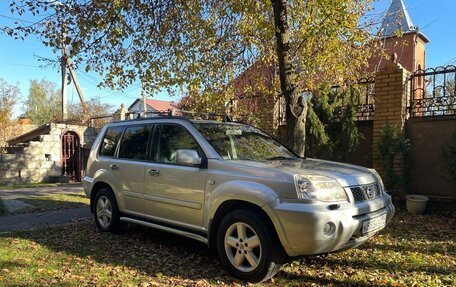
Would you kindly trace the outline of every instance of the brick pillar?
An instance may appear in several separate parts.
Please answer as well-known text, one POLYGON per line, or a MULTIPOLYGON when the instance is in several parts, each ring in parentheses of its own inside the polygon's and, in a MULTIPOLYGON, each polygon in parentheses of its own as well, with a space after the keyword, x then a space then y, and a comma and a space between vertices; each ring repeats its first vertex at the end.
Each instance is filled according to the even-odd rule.
MULTIPOLYGON (((373 125, 373 164, 375 169, 383 176, 383 172, 378 157, 378 151, 377 146, 384 128, 388 124, 397 128, 404 132, 404 126, 407 115, 406 107, 407 105, 407 80, 410 73, 398 63, 387 63, 384 68, 375 75, 375 113, 373 125)), ((403 159, 398 159, 395 163, 394 169, 399 174, 403 174, 403 159)))
POLYGON ((128 111, 125 107, 123 103, 122 102, 120 109, 119 109, 113 113, 112 118, 113 121, 121 120, 125 120, 126 118, 126 114, 128 111))

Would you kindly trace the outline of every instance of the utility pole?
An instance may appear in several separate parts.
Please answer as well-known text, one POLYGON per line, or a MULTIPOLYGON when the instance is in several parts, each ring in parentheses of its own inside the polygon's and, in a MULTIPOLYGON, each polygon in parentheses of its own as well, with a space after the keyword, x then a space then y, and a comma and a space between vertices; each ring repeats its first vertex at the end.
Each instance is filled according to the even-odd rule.
POLYGON ((78 94, 83 108, 84 114, 88 114, 88 111, 87 104, 85 101, 84 95, 82 90, 80 86, 74 69, 71 61, 70 57, 67 57, 67 63, 68 69, 74 85, 76 89, 78 94))
POLYGON ((66 121, 68 118, 68 106, 67 85, 67 81, 66 77, 67 67, 67 58, 65 44, 66 34, 65 30, 65 26, 63 23, 62 28, 62 38, 61 40, 62 44, 61 53, 62 51, 61 62, 61 78, 62 110, 62 121, 66 121))
POLYGON ((62 120, 64 121, 68 119, 68 106, 67 87, 67 81, 66 77, 67 65, 67 59, 66 55, 65 48, 66 47, 62 46, 61 68, 61 77, 62 75, 61 82, 62 103, 62 120))
POLYGON ((84 116, 88 116, 88 109, 87 104, 84 97, 83 92, 80 86, 74 69, 70 58, 66 52, 65 40, 66 36, 65 29, 65 25, 62 25, 62 48, 61 64, 62 84, 61 88, 62 98, 62 121, 68 120, 68 107, 67 84, 67 80, 66 73, 68 68, 71 78, 79 96, 82 106, 83 106, 84 116))
POLYGON ((144 116, 143 116, 144 118, 147 117, 147 108, 146 99, 147 101, 146 93, 144 91, 143 84, 141 80, 141 94, 143 98, 143 102, 144 116))

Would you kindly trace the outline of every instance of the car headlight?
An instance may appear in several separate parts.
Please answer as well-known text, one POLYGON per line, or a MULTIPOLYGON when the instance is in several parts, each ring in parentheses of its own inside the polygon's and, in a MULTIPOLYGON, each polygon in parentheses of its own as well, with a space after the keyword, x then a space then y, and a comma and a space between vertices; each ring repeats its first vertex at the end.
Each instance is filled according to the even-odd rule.
POLYGON ((322 201, 327 202, 343 201, 347 201, 348 199, 344 189, 336 180, 325 176, 313 175, 301 176, 303 175, 295 175, 294 177, 297 194, 298 198, 303 199, 309 199, 322 201))
POLYGON ((386 192, 385 189, 383 182, 380 175, 378 173, 375 169, 369 169, 369 171, 373 173, 376 177, 380 186, 381 192, 386 192))

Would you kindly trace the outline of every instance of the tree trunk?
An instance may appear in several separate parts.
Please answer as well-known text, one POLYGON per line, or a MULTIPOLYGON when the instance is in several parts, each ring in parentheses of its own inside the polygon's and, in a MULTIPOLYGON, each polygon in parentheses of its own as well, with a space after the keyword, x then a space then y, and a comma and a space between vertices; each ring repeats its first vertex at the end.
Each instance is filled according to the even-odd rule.
POLYGON ((290 50, 290 37, 287 14, 287 0, 271 0, 273 8, 275 32, 276 40, 279 69, 279 75, 281 92, 285 99, 286 107, 286 133, 285 144, 299 155, 304 157, 305 147, 305 124, 307 112, 307 101, 300 95, 296 85, 296 72, 290 50))

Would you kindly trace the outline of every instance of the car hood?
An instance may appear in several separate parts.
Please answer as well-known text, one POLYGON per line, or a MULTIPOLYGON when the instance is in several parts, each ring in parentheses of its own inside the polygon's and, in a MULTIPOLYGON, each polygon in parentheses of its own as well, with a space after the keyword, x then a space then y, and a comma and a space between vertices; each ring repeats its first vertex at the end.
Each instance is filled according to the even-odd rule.
POLYGON ((306 159, 286 160, 262 161, 245 161, 247 160, 237 161, 240 164, 252 167, 253 168, 273 168, 290 174, 309 175, 320 175, 329 177, 337 180, 343 187, 369 184, 377 181, 376 176, 367 168, 349 164, 330 161, 307 158, 306 159))

